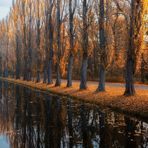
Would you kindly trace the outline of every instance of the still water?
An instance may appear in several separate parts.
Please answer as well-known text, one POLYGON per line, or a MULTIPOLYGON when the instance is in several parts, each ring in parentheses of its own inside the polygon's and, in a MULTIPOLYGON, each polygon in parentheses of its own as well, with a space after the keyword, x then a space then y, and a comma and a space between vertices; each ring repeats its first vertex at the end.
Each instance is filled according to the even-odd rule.
POLYGON ((99 106, 87 103, 81 101, 77 101, 70 98, 64 98, 60 96, 51 95, 20 86, 12 84, 5 82, 0 82, 0 148, 84 148, 148 148, 148 123, 139 120, 128 116, 111 111, 108 109, 101 109, 99 106))

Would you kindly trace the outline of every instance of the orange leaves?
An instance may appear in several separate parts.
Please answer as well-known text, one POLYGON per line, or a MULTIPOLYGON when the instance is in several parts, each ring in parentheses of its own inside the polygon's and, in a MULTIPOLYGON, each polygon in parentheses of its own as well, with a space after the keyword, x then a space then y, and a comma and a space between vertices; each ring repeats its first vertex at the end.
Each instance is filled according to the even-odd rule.
MULTIPOLYGON (((93 103, 99 104, 105 106, 110 106, 108 107, 119 109, 125 112, 127 112, 133 114, 137 114, 143 117, 146 117, 148 112, 148 95, 147 90, 138 89, 137 92, 138 95, 130 97, 126 97, 122 95, 124 91, 124 88, 119 86, 117 87, 107 86, 107 92, 100 93, 96 93, 95 90, 96 90, 96 86, 94 82, 89 82, 89 88, 86 90, 80 91, 79 88, 79 81, 74 81, 73 83, 73 87, 69 88, 66 88, 66 82, 64 79, 61 86, 59 87, 54 87, 54 83, 53 85, 49 85, 41 83, 29 82, 30 81, 17 80, 9 78, 8 78, 4 80, 7 80, 14 83, 18 83, 25 86, 38 89, 43 91, 50 92, 61 95, 66 96, 70 96, 76 99, 79 99, 93 103)), ((62 118, 65 118, 65 112, 62 112, 62 118)), ((143 87, 145 86, 144 85, 142 86, 143 87)), ((148 86, 146 86, 144 87, 148 87, 148 86)))

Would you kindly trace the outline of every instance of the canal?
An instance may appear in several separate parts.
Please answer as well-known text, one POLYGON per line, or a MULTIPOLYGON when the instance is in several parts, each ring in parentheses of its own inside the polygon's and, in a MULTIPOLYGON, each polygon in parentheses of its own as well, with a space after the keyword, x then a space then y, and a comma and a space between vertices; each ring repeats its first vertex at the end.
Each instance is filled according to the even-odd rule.
POLYGON ((0 81, 0 148, 84 148, 148 148, 148 122, 122 114, 112 111, 109 109, 100 108, 99 106, 70 98, 63 97, 34 90, 21 86, 9 83, 0 81))

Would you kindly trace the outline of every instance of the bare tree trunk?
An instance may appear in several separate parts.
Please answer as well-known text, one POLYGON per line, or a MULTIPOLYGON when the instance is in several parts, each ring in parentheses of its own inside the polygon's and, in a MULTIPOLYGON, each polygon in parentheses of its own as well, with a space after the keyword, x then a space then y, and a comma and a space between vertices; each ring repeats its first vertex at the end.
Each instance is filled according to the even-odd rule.
POLYGON ((53 83, 52 76, 52 70, 53 60, 53 56, 50 56, 48 63, 48 68, 47 72, 48 80, 48 84, 52 84, 53 83))
POLYGON ((5 58, 4 71, 4 77, 8 77, 9 74, 8 69, 8 55, 9 41, 8 31, 9 33, 8 29, 9 31, 8 25, 7 23, 7 35, 6 48, 6 58, 5 56, 6 60, 5 58))
POLYGON ((88 58, 88 29, 87 16, 87 12, 88 8, 87 5, 87 1, 85 0, 83 0, 83 44, 82 42, 83 46, 82 44, 83 48, 82 46, 83 50, 83 57, 81 69, 81 73, 80 84, 80 89, 87 89, 87 74, 88 58))
POLYGON ((134 81, 134 77, 136 66, 137 58, 141 45, 141 32, 142 22, 143 8, 143 4, 142 0, 132 0, 131 3, 131 19, 130 23, 129 38, 129 46, 127 52, 126 72, 125 76, 126 86, 124 95, 129 96, 135 95, 134 81))
POLYGON ((46 58, 44 64, 44 83, 46 83, 46 79, 47 79, 47 83, 50 84, 54 83, 53 82, 52 77, 52 69, 53 65, 52 67, 53 61, 53 35, 54 29, 52 19, 52 14, 53 10, 54 2, 53 0, 48 0, 45 7, 46 11, 46 19, 45 34, 45 46, 46 58), (48 42, 49 44, 49 49, 48 46, 48 42))
POLYGON ((44 61, 43 65, 44 63, 44 67, 43 72, 44 70, 43 79, 43 83, 47 83, 47 68, 48 54, 48 5, 47 4, 49 3, 45 3, 45 30, 44 34, 45 44, 44 42, 45 48, 45 57, 44 61))
POLYGON ((44 60, 44 64, 43 73, 43 83, 46 83, 47 81, 47 64, 46 60, 44 60))
POLYGON ((29 21, 29 26, 28 41, 28 58, 27 63, 28 61, 27 66, 27 80, 30 81, 31 81, 32 73, 32 49, 31 45, 32 41, 31 26, 32 22, 32 3, 30 2, 29 6, 30 12, 29 16, 30 14, 29 18, 30 16, 29 21))
POLYGON ((19 38, 18 23, 18 15, 17 13, 15 17, 17 18, 14 20, 14 24, 15 26, 13 27, 17 27, 15 29, 15 41, 16 45, 15 50, 16 62, 15 69, 15 73, 16 79, 20 79, 20 57, 19 42, 19 38))
POLYGON ((36 77, 36 81, 37 83, 40 82, 40 59, 41 61, 40 56, 40 13, 39 0, 37 2, 37 7, 38 11, 37 9, 38 16, 37 21, 37 66, 36 77))
POLYGON ((48 53, 48 57, 47 62, 48 60, 47 66, 47 70, 48 84, 52 84, 53 83, 52 76, 52 71, 53 57, 53 52, 54 54, 53 49, 53 35, 54 29, 52 19, 53 4, 54 3, 53 0, 50 0, 49 16, 49 22, 48 26, 49 34, 49 48, 50 48, 48 53))
POLYGON ((100 9, 99 24, 99 31, 100 35, 99 33, 100 37, 99 35, 100 39, 100 56, 99 71, 99 84, 97 90, 97 91, 101 92, 105 91, 105 70, 106 54, 106 47, 105 43, 106 44, 105 29, 104 22, 105 24, 104 13, 105 13, 104 8, 104 0, 100 0, 100 9))
POLYGON ((73 18, 75 9, 76 8, 72 9, 72 0, 69 0, 69 26, 70 40, 70 52, 68 61, 68 65, 67 80, 67 87, 71 87, 72 85, 72 75, 73 63, 74 57, 73 53, 74 47, 74 41, 73 34, 74 36, 73 25, 73 18))
POLYGON ((61 76, 60 65, 57 61, 56 66, 56 81, 55 86, 60 86, 61 84, 61 76))
POLYGON ((145 63, 146 63, 144 59, 144 55, 142 53, 141 60, 141 82, 144 83, 145 81, 145 63))
POLYGON ((8 66, 7 61, 4 65, 4 70, 3 77, 6 77, 7 79, 8 75, 8 66))
POLYGON ((2 58, 0 54, 0 77, 2 77, 2 58))
POLYGON ((80 89, 87 89, 87 72, 88 62, 88 58, 87 54, 84 53, 83 55, 83 59, 81 69, 81 76, 80 89))
POLYGON ((74 57, 72 53, 71 53, 69 57, 68 63, 68 67, 67 78, 67 87, 71 87, 72 85, 72 73, 73 65, 74 57))
POLYGON ((134 74, 134 66, 135 64, 133 59, 129 57, 127 60, 126 67, 126 89, 124 95, 131 96, 135 94, 134 82, 133 78, 134 74))
POLYGON ((61 71, 60 67, 61 53, 61 34, 60 36, 61 30, 61 25, 60 10, 60 0, 57 0, 57 47, 58 47, 57 51, 58 49, 57 54, 56 69, 56 81, 55 86, 60 86, 61 84, 61 71))
POLYGON ((19 41, 18 36, 16 32, 16 79, 20 79, 20 60, 19 56, 20 57, 19 47, 19 43, 18 39, 19 41))
POLYGON ((24 0, 22 3, 22 9, 23 21, 22 19, 23 23, 23 55, 24 53, 23 57, 24 55, 23 59, 24 57, 23 71, 23 80, 27 80, 27 57, 28 59, 27 55, 27 51, 26 38, 26 16, 25 9, 26 3, 24 0))

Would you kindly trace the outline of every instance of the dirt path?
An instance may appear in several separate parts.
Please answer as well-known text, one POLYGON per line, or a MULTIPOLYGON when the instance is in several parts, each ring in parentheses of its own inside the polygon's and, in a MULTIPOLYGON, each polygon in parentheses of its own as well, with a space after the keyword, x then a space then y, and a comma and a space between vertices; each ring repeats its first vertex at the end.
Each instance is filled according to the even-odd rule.
MULTIPOLYGON (((116 83, 106 82, 106 86, 115 87, 119 87, 124 88, 125 86, 125 84, 123 83, 116 83)), ((140 84, 135 84, 135 88, 137 89, 144 90, 148 90, 148 85, 140 84)), ((97 87, 98 86, 98 82, 94 81, 89 81, 87 82, 88 86, 93 86, 97 87)), ((78 80, 73 80, 73 83, 79 85, 80 81, 78 80)), ((64 79, 62 79, 62 82, 66 83, 66 80, 64 79)))

